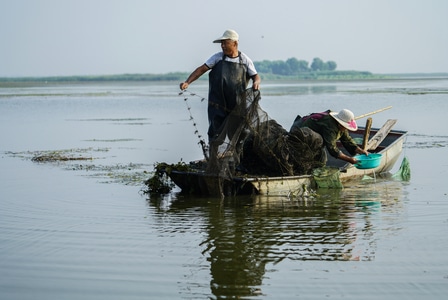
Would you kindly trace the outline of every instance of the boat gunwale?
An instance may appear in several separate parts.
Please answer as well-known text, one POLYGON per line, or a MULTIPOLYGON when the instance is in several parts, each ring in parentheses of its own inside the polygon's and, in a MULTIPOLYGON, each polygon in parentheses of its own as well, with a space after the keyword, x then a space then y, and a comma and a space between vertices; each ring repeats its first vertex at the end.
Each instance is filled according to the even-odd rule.
MULTIPOLYGON (((266 186, 266 187, 272 183, 290 183, 295 182, 301 184, 314 181, 314 176, 311 174, 307 174, 287 176, 275 176, 243 174, 244 175, 229 177, 228 182, 233 182, 238 185, 250 184, 252 187, 252 193, 254 192, 258 194, 270 194, 273 192, 268 190, 263 192, 261 186, 266 186)), ((380 151, 372 151, 372 153, 387 153, 392 150, 393 154, 393 159, 380 164, 381 165, 375 168, 362 170, 365 174, 374 172, 378 174, 385 173, 391 169, 402 152, 402 147, 407 136, 408 132, 401 130, 392 130, 386 135, 392 137, 392 140, 385 146, 380 145, 374 150, 378 149, 380 151)), ((172 176, 167 173, 168 176, 177 184, 173 177, 187 177, 195 177, 202 180, 223 178, 218 174, 211 174, 201 169, 193 169, 188 171, 172 170, 170 172, 172 176)), ((341 181, 347 181, 359 177, 358 170, 355 166, 349 163, 346 163, 341 166, 328 166, 339 169, 341 181)), ((360 127, 357 132, 358 134, 362 133, 364 128, 360 127)), ((371 130, 380 130, 375 128, 371 130)), ((184 190, 179 184, 182 190, 184 190)))

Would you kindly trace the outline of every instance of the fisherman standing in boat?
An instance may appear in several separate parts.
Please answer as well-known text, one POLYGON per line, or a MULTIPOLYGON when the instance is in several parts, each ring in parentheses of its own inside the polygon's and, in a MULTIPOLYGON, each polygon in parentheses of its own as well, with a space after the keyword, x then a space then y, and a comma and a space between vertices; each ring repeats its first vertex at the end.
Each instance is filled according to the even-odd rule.
POLYGON ((345 154, 338 148, 336 143, 339 140, 347 151, 352 155, 359 154, 369 155, 367 151, 359 147, 355 141, 349 135, 348 131, 356 131, 358 127, 356 121, 355 121, 353 112, 347 109, 343 109, 339 112, 333 112, 329 110, 321 113, 314 113, 304 117, 297 116, 290 130, 290 134, 294 135, 297 130, 307 127, 319 134, 322 138, 323 142, 322 149, 322 161, 326 161, 326 155, 324 148, 328 149, 328 153, 334 157, 348 162, 353 164, 357 164, 357 159, 345 154))
MULTIPOLYGON (((254 91, 259 89, 261 79, 257 73, 252 60, 245 54, 238 50, 238 46, 239 36, 237 32, 229 29, 224 32, 222 36, 212 42, 215 43, 220 43, 222 51, 214 54, 202 65, 196 68, 189 76, 185 82, 180 83, 180 90, 186 90, 190 84, 199 78, 206 72, 210 70, 209 77, 208 110, 208 117, 209 123, 208 136, 211 147, 210 151, 210 155, 216 154, 217 147, 224 142, 225 134, 222 135, 225 126, 225 122, 229 115, 236 106, 241 95, 246 89, 251 78, 254 91)), ((232 129, 239 125, 227 127, 226 133, 231 140, 233 134, 232 129)))

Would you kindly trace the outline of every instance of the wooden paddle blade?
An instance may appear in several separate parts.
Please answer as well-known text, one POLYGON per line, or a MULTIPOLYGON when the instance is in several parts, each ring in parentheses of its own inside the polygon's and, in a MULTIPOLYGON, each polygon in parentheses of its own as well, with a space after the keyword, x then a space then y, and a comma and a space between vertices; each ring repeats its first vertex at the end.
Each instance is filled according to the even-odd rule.
POLYGON ((390 119, 385 122, 385 123, 380 129, 370 140, 367 145, 366 151, 367 150, 373 150, 377 148, 380 144, 387 136, 397 121, 396 119, 390 119))

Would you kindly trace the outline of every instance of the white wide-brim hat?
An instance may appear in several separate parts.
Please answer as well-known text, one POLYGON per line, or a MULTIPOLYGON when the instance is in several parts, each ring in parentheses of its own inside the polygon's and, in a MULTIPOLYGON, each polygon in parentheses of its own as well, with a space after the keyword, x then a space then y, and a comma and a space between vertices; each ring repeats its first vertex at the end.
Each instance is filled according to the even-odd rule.
POLYGON ((330 112, 330 115, 340 124, 347 129, 351 131, 356 131, 358 128, 357 124, 355 120, 353 112, 347 109, 344 109, 339 112, 330 112))
POLYGON ((230 40, 237 41, 239 40, 239 36, 237 32, 231 29, 229 29, 225 31, 222 36, 212 42, 215 43, 221 43, 221 41, 226 40, 230 40))

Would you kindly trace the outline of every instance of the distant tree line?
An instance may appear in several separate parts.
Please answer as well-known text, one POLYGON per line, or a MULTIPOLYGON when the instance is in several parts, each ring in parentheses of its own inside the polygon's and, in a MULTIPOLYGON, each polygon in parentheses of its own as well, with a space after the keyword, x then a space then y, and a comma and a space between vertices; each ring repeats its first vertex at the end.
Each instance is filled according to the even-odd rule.
POLYGON ((291 76, 303 74, 303 73, 327 71, 335 71, 337 67, 336 62, 330 61, 324 62, 322 59, 315 57, 310 65, 308 61, 303 60, 299 60, 296 58, 290 58, 285 61, 279 60, 271 61, 265 60, 258 62, 254 62, 255 67, 259 73, 280 75, 287 76, 291 76))
MULTIPOLYGON (((285 61, 279 60, 272 61, 266 60, 253 62, 262 79, 271 80, 280 80, 284 79, 291 80, 343 80, 364 79, 385 78, 389 76, 375 75, 366 71, 336 71, 337 65, 335 61, 330 61, 324 62, 322 59, 315 57, 310 65, 308 61, 290 58, 285 61)), ((164 74, 119 74, 113 75, 73 76, 28 77, 11 78, 7 77, 0 77, 0 83, 4 83, 0 87, 7 83, 20 82, 36 83, 83 82, 100 82, 123 81, 181 81, 188 77, 189 73, 183 72, 172 72, 164 74)), ((200 79, 206 80, 207 76, 202 76, 200 79)))

